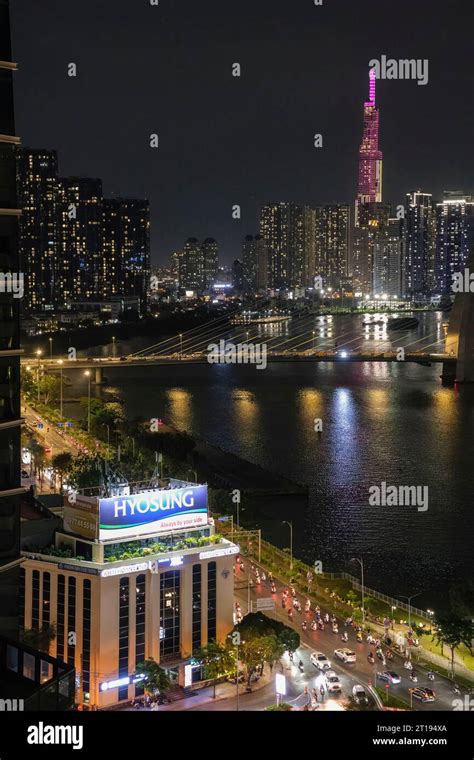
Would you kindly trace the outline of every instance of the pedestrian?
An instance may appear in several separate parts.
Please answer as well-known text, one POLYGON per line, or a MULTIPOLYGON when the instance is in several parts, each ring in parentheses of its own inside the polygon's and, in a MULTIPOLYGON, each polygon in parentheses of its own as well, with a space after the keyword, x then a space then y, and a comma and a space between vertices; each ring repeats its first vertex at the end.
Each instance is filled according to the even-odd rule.
POLYGON ((323 684, 321 684, 320 689, 321 697, 322 701, 324 701, 325 691, 323 684))
POLYGON ((313 699, 316 704, 318 701, 317 692, 316 688, 313 688, 311 693, 312 695, 312 701, 313 699))

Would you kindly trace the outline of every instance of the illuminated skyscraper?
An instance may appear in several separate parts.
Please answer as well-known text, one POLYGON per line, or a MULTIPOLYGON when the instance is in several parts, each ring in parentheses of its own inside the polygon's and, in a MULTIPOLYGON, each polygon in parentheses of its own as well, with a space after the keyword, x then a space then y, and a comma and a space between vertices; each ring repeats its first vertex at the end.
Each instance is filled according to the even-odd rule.
POLYGON ((146 311, 146 301, 150 270, 150 242, 149 237, 150 225, 149 200, 125 198, 116 198, 112 199, 104 199, 101 204, 103 212, 101 227, 103 256, 101 258, 101 270, 98 283, 98 294, 100 298, 106 298, 110 295, 127 297, 136 296, 140 298, 140 309, 142 313, 146 311))
POLYGON ((244 284, 245 291, 249 293, 255 293, 259 290, 267 288, 268 282, 268 266, 267 247, 263 238, 259 235, 253 236, 248 234, 243 242, 242 253, 244 284))
POLYGON ((218 243, 214 238, 208 237, 201 243, 201 247, 203 259, 203 290, 210 290, 216 281, 218 270, 218 243))
POLYGON ((269 287, 276 288, 291 288, 300 287, 307 284, 312 286, 312 275, 310 271, 313 267, 314 257, 314 215, 308 207, 288 202, 278 202, 263 205, 260 210, 260 235, 264 240, 268 250, 268 263, 269 287))
POLYGON ((58 164, 56 151, 40 149, 18 148, 17 153, 17 179, 18 199, 21 209, 19 247, 25 273, 25 310, 38 311, 52 308, 59 304, 62 285, 57 279, 58 259, 61 250, 60 241, 61 234, 58 204, 58 164))
POLYGON ((436 222, 434 206, 431 194, 416 191, 407 195, 405 219, 406 265, 406 293, 415 300, 424 300, 435 287, 435 244, 436 222))
POLYGON ((184 245, 182 250, 179 254, 179 269, 178 273, 179 287, 189 291, 202 292, 204 280, 204 264, 202 248, 197 238, 191 236, 184 245))
POLYGON ((348 269, 349 223, 349 205, 343 204, 328 204, 317 209, 318 250, 317 263, 318 267, 315 274, 322 277, 324 287, 339 288, 341 281, 347 277, 348 269))
POLYGON ((474 245, 474 199, 461 193, 451 192, 445 192, 443 201, 436 204, 436 288, 438 292, 445 295, 452 292, 453 277, 454 273, 462 271, 467 265, 469 254, 474 245))
POLYGON ((356 227, 358 223, 358 211, 360 204, 382 202, 382 153, 379 149, 379 112, 376 106, 375 94, 376 90, 376 78, 375 69, 371 68, 369 72, 369 100, 364 103, 364 119, 362 140, 359 151, 358 190, 356 204, 356 227))

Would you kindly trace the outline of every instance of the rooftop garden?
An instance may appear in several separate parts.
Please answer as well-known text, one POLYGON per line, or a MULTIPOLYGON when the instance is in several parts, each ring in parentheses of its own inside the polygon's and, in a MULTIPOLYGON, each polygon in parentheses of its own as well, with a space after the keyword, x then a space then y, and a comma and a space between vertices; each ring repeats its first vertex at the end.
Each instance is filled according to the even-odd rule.
MULTIPOLYGON (((147 545, 142 545, 138 542, 131 542, 124 545, 122 550, 119 550, 117 545, 114 546, 110 555, 104 557, 104 562, 113 562, 132 559, 136 559, 166 553, 185 550, 219 544, 224 540, 221 535, 217 534, 210 536, 190 537, 177 541, 171 545, 158 542, 154 542, 147 545)), ((63 545, 58 547, 50 545, 39 549, 27 549, 32 553, 36 553, 47 556, 52 556, 66 559, 85 560, 84 556, 74 553, 73 549, 63 545)))

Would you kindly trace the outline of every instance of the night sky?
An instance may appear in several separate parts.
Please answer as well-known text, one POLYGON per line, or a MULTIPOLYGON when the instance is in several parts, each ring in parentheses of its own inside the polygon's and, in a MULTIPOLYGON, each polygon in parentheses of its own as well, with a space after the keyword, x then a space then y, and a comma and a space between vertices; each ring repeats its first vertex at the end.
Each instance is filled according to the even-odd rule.
POLYGON ((21 70, 15 76, 17 132, 26 146, 58 149, 61 174, 102 177, 105 194, 150 198, 152 218, 152 262, 161 263, 190 236, 217 238, 221 248, 221 260, 227 263, 240 254, 241 237, 257 232, 257 203, 280 199, 310 204, 353 201, 356 192, 357 154, 361 136, 363 101, 367 98, 368 60, 381 57, 429 59, 429 84, 421 87, 414 81, 378 81, 377 103, 380 108, 380 146, 384 154, 384 200, 401 203, 407 191, 418 187, 439 197, 444 188, 474 192, 472 154, 472 6, 469 0, 449 0, 449 4, 426 0, 325 0, 321 8, 309 0, 160 0, 157 8, 144 0, 11 0, 13 52, 21 70), (160 146, 156 151, 149 147, 149 133, 159 134, 160 146), (241 204, 242 220, 232 220, 232 204, 241 204), (323 134, 323 149, 313 148, 313 134, 323 134), (67 65, 77 63, 78 78, 67 77, 67 65), (241 63, 241 78, 231 77, 232 63, 241 63))

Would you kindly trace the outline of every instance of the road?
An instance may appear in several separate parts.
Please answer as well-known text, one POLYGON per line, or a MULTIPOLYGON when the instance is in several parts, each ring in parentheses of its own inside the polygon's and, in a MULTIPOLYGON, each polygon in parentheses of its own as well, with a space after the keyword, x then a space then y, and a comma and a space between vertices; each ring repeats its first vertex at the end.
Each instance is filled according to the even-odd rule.
MULTIPOLYGON (((275 581, 276 593, 272 595, 268 581, 255 588, 255 575, 251 573, 253 585, 249 596, 253 603, 259 598, 273 597, 276 606, 273 611, 265 610, 265 614, 297 629, 301 637, 301 645, 293 660, 297 662, 302 658, 304 665, 304 673, 299 675, 295 666, 291 668, 291 681, 302 691, 306 685, 310 690, 320 684, 320 674, 317 668, 310 663, 309 654, 313 651, 321 651, 330 659, 332 668, 339 675, 342 685, 342 696, 332 698, 341 700, 350 695, 355 684, 360 683, 365 687, 373 685, 384 688, 385 684, 378 678, 377 673, 386 670, 393 670, 401 677, 401 684, 390 684, 388 692, 410 704, 410 689, 416 687, 429 687, 436 693, 436 701, 432 703, 423 703, 418 700, 413 699, 413 709, 423 711, 454 710, 453 700, 465 699, 467 692, 461 688, 461 694, 454 694, 449 680, 437 674, 434 681, 428 681, 427 670, 416 664, 415 669, 419 681, 415 684, 410 680, 408 671, 402 666, 405 658, 395 653, 393 661, 387 660, 385 667, 376 657, 374 666, 367 661, 369 651, 375 649, 366 642, 359 643, 352 627, 345 628, 342 620, 339 620, 339 633, 334 635, 330 623, 324 630, 312 631, 309 625, 314 616, 314 612, 307 613, 294 611, 293 624, 288 619, 287 609, 282 608, 282 592, 285 587, 280 581, 275 581), (346 646, 356 653, 356 663, 347 665, 335 657, 334 650, 346 646), (341 640, 341 633, 348 630, 349 640, 345 645, 341 640), (302 630, 301 623, 306 618, 309 627, 306 632, 302 630)), ((236 571, 236 586, 235 597, 239 601, 243 614, 247 612, 249 562, 244 559, 245 571, 236 571)), ((333 614, 334 610, 321 606, 321 614, 333 614)), ((306 596, 296 595, 304 610, 306 596)))

